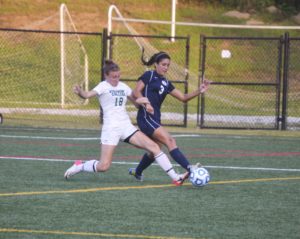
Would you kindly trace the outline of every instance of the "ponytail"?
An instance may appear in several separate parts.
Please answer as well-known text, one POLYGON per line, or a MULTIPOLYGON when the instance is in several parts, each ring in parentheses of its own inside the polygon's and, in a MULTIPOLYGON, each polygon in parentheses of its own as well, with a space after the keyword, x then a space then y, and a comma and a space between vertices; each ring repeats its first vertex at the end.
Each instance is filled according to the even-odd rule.
POLYGON ((165 52, 162 52, 162 51, 155 54, 151 56, 152 57, 148 60, 150 61, 145 61, 144 58, 144 51, 145 51, 143 47, 142 49, 142 53, 141 60, 143 64, 143 65, 148 66, 150 66, 154 64, 155 63, 157 63, 158 64, 161 60, 166 59, 167 59, 171 60, 170 56, 165 52))

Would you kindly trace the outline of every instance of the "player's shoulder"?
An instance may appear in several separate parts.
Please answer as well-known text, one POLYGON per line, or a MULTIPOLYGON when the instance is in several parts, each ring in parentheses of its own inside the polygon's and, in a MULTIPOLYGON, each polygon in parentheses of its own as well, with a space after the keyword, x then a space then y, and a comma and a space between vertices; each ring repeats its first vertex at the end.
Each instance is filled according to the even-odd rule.
POLYGON ((145 71, 139 78, 139 80, 148 81, 151 79, 154 73, 154 71, 152 70, 148 70, 150 71, 145 71))
POLYGON ((131 88, 125 83, 120 81, 118 84, 118 87, 125 88, 131 88))
POLYGON ((99 86, 104 86, 108 84, 106 81, 101 81, 96 85, 99 86))
POLYGON ((109 85, 106 81, 102 81, 98 83, 99 84, 95 86, 95 89, 105 89, 109 87, 109 85))
POLYGON ((152 70, 147 70, 149 71, 145 71, 142 76, 149 77, 151 77, 154 73, 154 71, 152 70))

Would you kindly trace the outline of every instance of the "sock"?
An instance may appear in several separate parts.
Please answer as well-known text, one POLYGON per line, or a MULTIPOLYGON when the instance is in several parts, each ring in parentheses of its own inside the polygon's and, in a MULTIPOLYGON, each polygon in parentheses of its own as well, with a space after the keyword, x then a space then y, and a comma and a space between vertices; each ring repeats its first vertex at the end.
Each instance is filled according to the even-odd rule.
POLYGON ((100 162, 96 160, 88 160, 90 161, 86 161, 83 165, 83 171, 86 172, 97 172, 97 168, 96 170, 97 164, 100 162))
POLYGON ((156 161, 163 170, 174 180, 179 180, 179 176, 180 177, 175 171, 173 168, 173 167, 165 153, 162 152, 154 157, 156 161))
POLYGON ((172 157, 177 163, 190 172, 189 165, 190 167, 190 164, 188 160, 186 158, 178 148, 177 148, 173 149, 173 150, 169 152, 172 157))
POLYGON ((142 175, 142 172, 154 162, 155 161, 151 158, 149 156, 146 152, 143 156, 143 157, 140 162, 136 169, 136 174, 138 175, 142 175))

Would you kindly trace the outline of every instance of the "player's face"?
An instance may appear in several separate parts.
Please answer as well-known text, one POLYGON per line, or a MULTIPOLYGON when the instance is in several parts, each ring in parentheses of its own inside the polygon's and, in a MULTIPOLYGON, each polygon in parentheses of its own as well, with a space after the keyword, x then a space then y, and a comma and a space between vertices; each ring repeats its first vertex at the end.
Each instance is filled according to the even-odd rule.
POLYGON ((108 75, 107 76, 107 81, 108 79, 110 83, 118 83, 120 78, 120 71, 110 71, 108 75))
POLYGON ((155 63, 156 70, 159 75, 165 75, 167 72, 169 68, 170 64, 170 60, 166 58, 164 59, 162 59, 159 63, 155 63))

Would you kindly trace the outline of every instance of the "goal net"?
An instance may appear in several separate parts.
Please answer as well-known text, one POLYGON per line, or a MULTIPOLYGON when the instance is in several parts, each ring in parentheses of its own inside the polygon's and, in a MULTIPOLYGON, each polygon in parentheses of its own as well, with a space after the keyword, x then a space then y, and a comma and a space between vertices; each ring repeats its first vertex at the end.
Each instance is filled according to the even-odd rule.
POLYGON ((61 107, 64 108, 69 105, 77 105, 85 103, 86 105, 87 100, 80 99, 77 95, 73 93, 73 87, 76 85, 80 85, 83 89, 88 90, 88 83, 89 79, 88 72, 89 65, 88 64, 88 56, 81 39, 69 12, 65 4, 60 5, 60 31, 61 63, 61 107))

